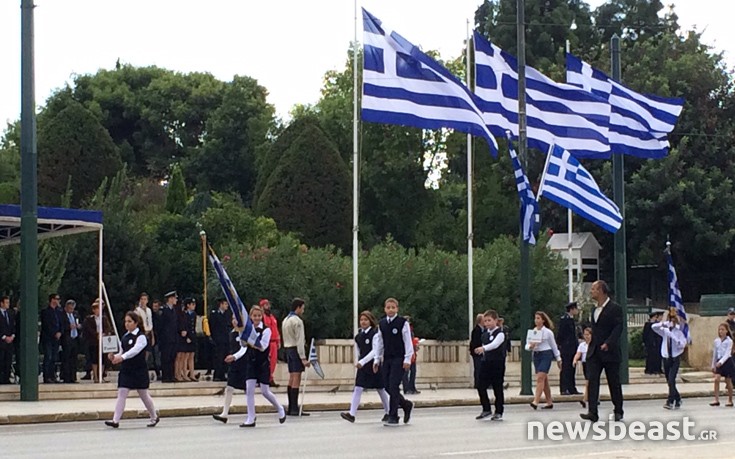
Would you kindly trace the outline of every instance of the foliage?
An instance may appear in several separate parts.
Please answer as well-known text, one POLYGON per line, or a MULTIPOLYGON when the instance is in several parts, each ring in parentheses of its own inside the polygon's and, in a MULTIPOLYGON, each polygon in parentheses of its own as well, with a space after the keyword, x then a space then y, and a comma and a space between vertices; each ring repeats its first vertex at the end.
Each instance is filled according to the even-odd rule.
POLYGON ((185 209, 188 198, 183 176, 181 169, 178 165, 174 165, 172 172, 171 179, 169 183, 166 198, 166 211, 173 214, 181 214, 185 209))
POLYGON ((643 328, 633 328, 628 331, 629 353, 629 359, 645 359, 645 349, 642 334, 643 328))

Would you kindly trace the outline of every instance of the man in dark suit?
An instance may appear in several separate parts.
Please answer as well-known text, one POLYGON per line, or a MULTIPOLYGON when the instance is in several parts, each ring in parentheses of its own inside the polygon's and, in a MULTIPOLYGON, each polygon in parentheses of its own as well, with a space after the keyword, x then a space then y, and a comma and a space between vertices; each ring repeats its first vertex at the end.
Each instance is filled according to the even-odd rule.
POLYGON ((620 380, 620 372, 621 356, 620 341, 623 328, 623 309, 609 298, 609 288, 605 282, 598 280, 592 284, 590 296, 597 303, 597 307, 592 311, 592 339, 589 345, 587 355, 587 364, 589 387, 589 411, 580 415, 583 419, 595 422, 599 420, 598 409, 600 378, 603 368, 605 372, 611 397, 614 407, 614 421, 623 421, 623 398, 620 380))
POLYGON ((178 297, 176 291, 170 291, 165 296, 165 305, 161 308, 162 312, 158 322, 160 331, 156 331, 156 335, 160 349, 161 354, 162 382, 174 382, 174 367, 176 355, 176 350, 178 334, 178 320, 175 308, 178 297))
POLYGON ((41 311, 41 342, 43 349, 44 356, 43 363, 43 379, 44 383, 58 383, 59 381, 56 376, 56 365, 58 358, 60 341, 62 334, 62 316, 60 312, 60 296, 52 293, 49 297, 49 306, 41 311))
POLYGON ((578 342, 576 330, 575 317, 578 312, 577 302, 571 302, 565 306, 566 313, 560 317, 557 339, 557 342, 560 352, 562 360, 562 364, 560 376, 560 393, 563 395, 569 395, 578 394, 575 381, 575 369, 573 365, 573 360, 577 350, 578 342))
POLYGON ((62 318, 62 328, 63 330, 61 338, 62 354, 61 377, 62 381, 66 383, 77 383, 77 362, 79 347, 78 345, 81 326, 76 310, 76 302, 70 299, 66 301, 62 318))
POLYGON ((13 355, 15 346, 14 342, 16 337, 16 329, 14 313, 10 308, 10 300, 8 296, 4 296, 0 298, 0 384, 11 384, 10 377, 12 367, 13 355))
POLYGON ((214 348, 214 355, 213 360, 214 372, 213 379, 216 381, 226 381, 226 365, 224 359, 229 353, 229 333, 232 327, 232 313, 229 309, 228 301, 223 298, 218 300, 218 309, 210 313, 209 320, 212 341, 214 348))

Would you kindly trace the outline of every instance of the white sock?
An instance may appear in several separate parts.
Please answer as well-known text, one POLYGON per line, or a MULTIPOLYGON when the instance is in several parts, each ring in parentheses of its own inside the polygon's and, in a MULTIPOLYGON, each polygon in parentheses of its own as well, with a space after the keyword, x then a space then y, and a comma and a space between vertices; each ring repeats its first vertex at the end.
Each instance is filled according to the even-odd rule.
POLYGON ((353 391, 352 399, 349 412, 353 417, 355 416, 360 403, 362 392, 363 394, 363 388, 356 385, 353 391))
POLYGON ((222 412, 221 416, 225 417, 228 416, 229 411, 233 397, 234 389, 232 386, 226 386, 224 394, 224 403, 222 412))
POLYGON ((389 412, 389 395, 385 389, 377 389, 377 392, 381 400, 385 413, 388 414, 389 412))
POLYGON ((255 399, 254 401, 255 393, 255 388, 257 381, 253 379, 246 381, 246 388, 247 392, 246 396, 247 404, 247 417, 245 423, 248 424, 252 424, 255 420, 255 399))

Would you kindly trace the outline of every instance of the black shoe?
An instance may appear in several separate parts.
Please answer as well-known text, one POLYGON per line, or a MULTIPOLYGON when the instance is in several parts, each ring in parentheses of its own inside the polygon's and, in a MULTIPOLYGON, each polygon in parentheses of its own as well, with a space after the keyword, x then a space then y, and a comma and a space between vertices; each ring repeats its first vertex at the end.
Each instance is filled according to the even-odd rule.
POLYGON ((547 404, 541 407, 541 409, 543 409, 548 410, 553 409, 554 405, 552 404, 547 404))
POLYGON ((389 417, 387 421, 383 422, 383 425, 392 427, 397 426, 399 425, 399 421, 397 416, 395 417, 389 417))
POLYGON ((493 415, 491 411, 483 411, 479 414, 481 415, 476 416, 475 420, 480 420, 486 418, 493 415))
POLYGON ((615 422, 619 422, 623 421, 623 414, 617 413, 616 414, 615 412, 614 417, 615 422))
POLYGON ((490 420, 493 421, 503 421, 503 414, 497 414, 497 413, 491 417, 490 420))
POLYGON ((572 395, 572 392, 568 390, 560 392, 560 395, 572 395))
POLYGON ((382 417, 381 422, 386 423, 390 418, 389 414, 384 414, 383 419, 382 417))
POLYGON ((255 420, 253 423, 249 424, 243 423, 239 425, 239 427, 244 428, 254 428, 256 425, 255 420))
POLYGON ((155 420, 152 420, 148 425, 147 423, 147 427, 152 428, 156 426, 160 421, 160 417, 157 416, 155 420))
POLYGON ((538 407, 539 406, 534 403, 532 401, 529 405, 533 408, 531 409, 537 410, 538 407))
POLYGON ((275 388, 279 388, 280 386, 280 385, 273 381, 272 380, 269 384, 269 386, 275 388))
POLYGON ((112 421, 107 421, 103 422, 108 426, 114 428, 119 428, 119 423, 112 421))
POLYGON ((414 406, 413 402, 406 400, 405 404, 403 408, 404 413, 404 417, 403 421, 405 425, 408 423, 410 419, 412 410, 414 406))
POLYGON ((598 415, 590 413, 581 413, 580 416, 581 419, 587 420, 593 422, 597 422, 599 419, 598 415))
POLYGON ((287 415, 286 417, 286 415, 284 411, 284 416, 279 418, 279 423, 281 424, 285 423, 287 415))
POLYGON ((228 418, 227 417, 216 414, 213 414, 212 417, 216 420, 226 424, 228 422, 228 418))
POLYGON ((340 413, 341 418, 352 423, 356 422, 355 421, 355 417, 349 413, 345 412, 341 412, 343 413, 340 413))

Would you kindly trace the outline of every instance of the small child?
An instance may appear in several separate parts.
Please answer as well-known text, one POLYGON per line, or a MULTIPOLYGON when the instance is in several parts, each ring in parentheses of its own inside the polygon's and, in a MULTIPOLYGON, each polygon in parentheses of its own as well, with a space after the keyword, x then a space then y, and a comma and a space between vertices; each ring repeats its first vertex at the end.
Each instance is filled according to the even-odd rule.
POLYGON ((718 337, 714 341, 714 348, 711 368, 715 375, 714 384, 714 402, 710 403, 710 406, 720 406, 719 398, 720 384, 721 377, 725 378, 728 397, 727 407, 733 407, 733 377, 735 377, 735 364, 732 357, 733 340, 727 323, 723 323, 718 326, 718 337))
POLYGON ((483 411, 475 418, 480 420, 490 416, 490 421, 502 421, 504 409, 504 381, 506 352, 507 346, 505 345, 506 337, 502 330, 498 325, 498 313, 494 310, 487 310, 484 315, 484 324, 485 330, 482 336, 482 345, 474 349, 475 354, 482 355, 481 370, 477 389, 483 411), (495 402, 495 414, 493 414, 487 392, 489 386, 493 387, 495 402))
POLYGON ((247 359, 243 358, 244 354, 237 352, 242 348, 239 338, 240 334, 237 328, 237 319, 233 316, 231 321, 233 329, 231 331, 229 337, 231 353, 225 357, 225 362, 229 364, 229 368, 227 372, 227 384, 224 390, 224 398, 223 409, 221 413, 211 415, 214 419, 223 423, 227 423, 233 396, 235 389, 241 390, 246 394, 246 381, 247 359))
POLYGON ((663 407, 668 410, 681 408, 681 397, 676 387, 676 378, 679 370, 681 354, 683 353, 687 343, 687 339, 684 335, 680 323, 676 308, 670 308, 666 320, 652 325, 652 330, 663 338, 661 349, 661 355, 664 361, 664 369, 669 389, 667 400, 663 407))
POLYGON ((383 376, 380 371, 374 373, 372 363, 374 358, 373 343, 374 337, 378 330, 378 323, 373 314, 369 311, 363 311, 359 317, 360 330, 355 337, 354 342, 355 366, 357 369, 354 389, 349 412, 344 412, 340 413, 341 418, 354 423, 357 410, 359 406, 362 393, 365 389, 376 389, 381 400, 385 413, 383 422, 387 421, 389 410, 389 398, 387 393, 384 388, 383 376))
POLYGON ((576 353, 573 360, 573 365, 576 369, 577 362, 582 362, 583 373, 585 381, 585 386, 583 400, 579 402, 583 408, 586 408, 586 404, 588 403, 588 388, 589 386, 586 359, 589 343, 591 342, 592 334, 592 330, 590 327, 586 327, 583 332, 583 340, 578 345, 576 353))

